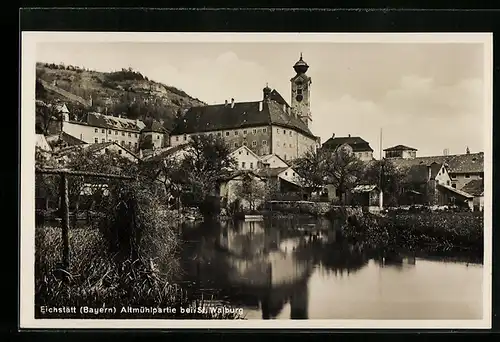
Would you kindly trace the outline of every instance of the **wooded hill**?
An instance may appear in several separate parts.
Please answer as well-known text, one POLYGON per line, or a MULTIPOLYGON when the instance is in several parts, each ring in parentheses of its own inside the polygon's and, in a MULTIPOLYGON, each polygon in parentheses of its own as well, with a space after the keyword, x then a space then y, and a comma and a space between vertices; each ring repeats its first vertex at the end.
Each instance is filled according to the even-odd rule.
POLYGON ((189 95, 180 89, 151 80, 144 76, 140 72, 128 69, 112 72, 101 72, 87 69, 77 66, 59 64, 37 63, 36 68, 36 99, 49 102, 57 100, 62 100, 66 102, 71 113, 71 119, 80 120, 87 111, 97 111, 105 114, 143 120, 148 117, 156 118, 168 129, 172 129, 175 117, 191 107, 205 105, 202 101, 189 95))

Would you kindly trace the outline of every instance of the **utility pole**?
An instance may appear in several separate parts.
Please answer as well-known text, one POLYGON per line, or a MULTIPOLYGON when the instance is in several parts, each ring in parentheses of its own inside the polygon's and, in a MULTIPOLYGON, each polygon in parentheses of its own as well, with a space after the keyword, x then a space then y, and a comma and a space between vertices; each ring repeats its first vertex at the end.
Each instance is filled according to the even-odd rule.
POLYGON ((383 180, 384 166, 384 162, 382 155, 382 145, 383 147, 382 141, 383 131, 381 127, 380 130, 380 137, 379 141, 380 147, 379 145, 380 161, 379 184, 379 191, 380 189, 379 196, 379 209, 382 210, 383 208, 383 186, 382 188, 383 184, 382 178, 383 180))

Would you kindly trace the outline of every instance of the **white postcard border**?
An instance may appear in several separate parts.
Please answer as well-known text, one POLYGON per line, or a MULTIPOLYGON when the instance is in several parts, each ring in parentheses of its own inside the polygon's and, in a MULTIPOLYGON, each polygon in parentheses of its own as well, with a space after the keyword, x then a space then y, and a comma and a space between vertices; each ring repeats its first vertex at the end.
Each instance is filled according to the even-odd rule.
POLYGON ((492 33, 211 33, 91 32, 52 32, 32 31, 22 33, 21 58, 21 149, 20 244, 20 314, 19 321, 21 329, 146 329, 188 329, 199 328, 222 329, 324 329, 353 328, 362 329, 385 328, 407 329, 411 328, 448 329, 491 329, 492 245, 492 127, 493 56, 492 33), (484 238, 483 297, 483 320, 298 320, 152 320, 44 319, 34 319, 34 231, 35 227, 34 212, 34 162, 35 130, 34 125, 36 44, 43 42, 77 42, 132 42, 193 43, 197 42, 242 43, 258 42, 265 43, 296 43, 300 42, 349 43, 476 43, 484 45, 484 117, 485 121, 484 150, 484 177, 485 185, 484 208, 484 238))

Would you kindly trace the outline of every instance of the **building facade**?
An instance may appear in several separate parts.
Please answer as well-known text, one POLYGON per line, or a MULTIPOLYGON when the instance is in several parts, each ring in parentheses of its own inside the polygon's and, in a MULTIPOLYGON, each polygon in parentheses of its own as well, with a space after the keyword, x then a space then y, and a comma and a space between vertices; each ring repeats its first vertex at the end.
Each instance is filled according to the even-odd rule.
POLYGON ((349 135, 346 137, 336 137, 334 133, 331 138, 326 141, 322 146, 323 149, 329 151, 333 151, 342 146, 344 148, 348 148, 350 152, 354 154, 356 157, 362 161, 369 161, 373 160, 373 150, 370 146, 369 143, 360 137, 352 137, 349 135))
POLYGON ((311 118, 310 107, 310 78, 305 73, 308 68, 302 58, 294 67, 296 74, 291 81, 292 106, 288 104, 278 92, 266 86, 263 90, 263 97, 261 101, 247 102, 236 102, 232 99, 222 104, 194 107, 190 108, 183 116, 179 118, 171 134, 170 142, 172 146, 188 142, 191 136, 202 134, 210 136, 217 136, 223 139, 232 151, 245 146, 259 156, 275 154, 284 160, 292 160, 301 156, 309 149, 316 149, 319 145, 319 137, 314 136, 310 129, 311 118))
POLYGON ((410 147, 402 145, 398 145, 385 149, 384 148, 385 158, 399 158, 408 159, 415 158, 416 156, 417 149, 410 147))

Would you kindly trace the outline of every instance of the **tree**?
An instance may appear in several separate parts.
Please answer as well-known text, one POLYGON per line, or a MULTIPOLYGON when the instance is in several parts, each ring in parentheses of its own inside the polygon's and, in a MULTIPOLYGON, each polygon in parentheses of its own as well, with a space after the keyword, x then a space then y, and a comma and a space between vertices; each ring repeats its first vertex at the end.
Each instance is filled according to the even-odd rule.
POLYGON ((384 203, 390 206, 396 206, 398 203, 399 195, 401 192, 405 175, 405 170, 396 167, 392 161, 388 159, 378 160, 370 162, 366 167, 363 173, 362 180, 368 184, 375 184, 380 185, 384 196, 384 203))
POLYGON ((188 188, 201 203, 205 203, 212 197, 218 197, 218 192, 221 178, 227 177, 230 173, 230 170, 236 168, 236 162, 230 155, 231 151, 225 143, 220 137, 212 137, 205 135, 193 135, 187 148, 187 152, 181 163, 182 176, 184 184, 186 184, 188 188))
POLYGON ((301 158, 296 159, 293 166, 295 170, 302 178, 303 186, 310 188, 315 189, 321 188, 325 183, 325 167, 326 169, 325 161, 327 161, 327 156, 324 150, 318 149, 319 150, 312 149, 308 149, 305 153, 301 158))
POLYGON ((255 211, 260 203, 266 198, 267 192, 267 188, 265 182, 259 180, 255 178, 248 174, 244 174, 241 181, 235 185, 234 192, 236 197, 246 201, 249 205, 249 209, 252 211, 255 211))
POLYGON ((55 122, 60 121, 62 118, 61 112, 57 108, 56 104, 47 104, 43 102, 37 102, 35 112, 36 110, 36 133, 41 134, 48 135, 50 130, 51 125, 55 122))

